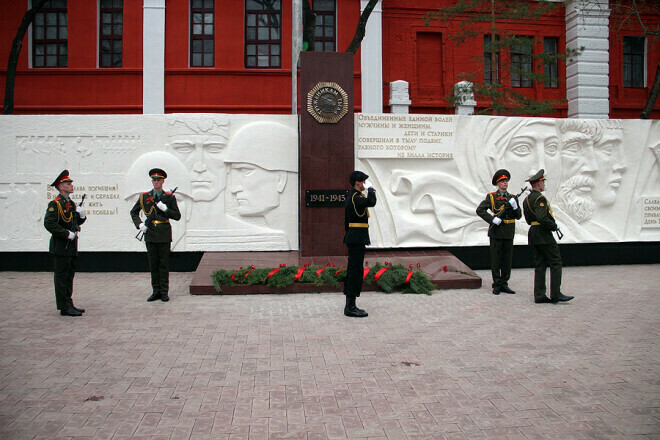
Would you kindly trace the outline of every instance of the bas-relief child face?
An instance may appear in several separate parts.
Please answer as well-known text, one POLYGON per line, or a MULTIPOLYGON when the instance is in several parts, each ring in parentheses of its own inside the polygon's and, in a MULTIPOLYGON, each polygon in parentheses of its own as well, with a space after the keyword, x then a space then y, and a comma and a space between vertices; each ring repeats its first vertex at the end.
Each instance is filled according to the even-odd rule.
POLYGON ((190 179, 194 200, 199 201, 212 201, 226 188, 226 167, 224 161, 227 143, 222 136, 190 134, 174 138, 170 144, 172 149, 185 164, 190 171, 190 179))
POLYGON ((280 202, 280 194, 283 190, 286 183, 286 171, 276 170, 267 170, 253 164, 245 163, 233 163, 230 168, 231 192, 237 200, 239 206, 238 211, 241 216, 249 217, 262 216, 279 206, 280 202))

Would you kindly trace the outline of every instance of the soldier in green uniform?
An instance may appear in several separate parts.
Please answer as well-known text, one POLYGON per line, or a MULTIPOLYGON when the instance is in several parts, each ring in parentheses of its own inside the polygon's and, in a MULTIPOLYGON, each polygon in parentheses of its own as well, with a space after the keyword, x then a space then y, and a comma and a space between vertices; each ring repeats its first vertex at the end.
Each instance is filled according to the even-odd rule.
POLYGON ((147 301, 154 301, 159 299, 165 302, 169 301, 169 278, 170 248, 172 240, 172 231, 170 223, 170 219, 178 221, 181 217, 175 195, 163 191, 164 180, 167 176, 165 171, 155 167, 149 171, 153 186, 153 190, 141 194, 130 212, 133 223, 144 235, 151 273, 152 294, 148 297, 147 301), (143 222, 140 217, 140 212, 144 213, 146 218, 143 222))
POLYGON ((49 203, 44 219, 44 226, 51 234, 49 246, 49 252, 54 255, 54 284, 57 310, 64 316, 81 316, 86 310, 75 307, 72 300, 73 282, 78 251, 78 238, 79 226, 86 221, 86 216, 82 207, 77 205, 69 196, 75 191, 68 170, 63 170, 51 185, 59 191, 59 195, 49 203))
POLYGON ((490 256, 493 294, 498 295, 502 292, 516 294, 513 290, 509 288, 508 283, 511 274, 513 247, 513 241, 515 233, 515 221, 523 216, 517 198, 507 192, 510 177, 510 173, 505 169, 499 169, 492 178, 492 184, 498 187, 497 191, 489 193, 476 209, 476 213, 490 225, 488 232, 490 240, 490 256))
POLYGON ((368 229, 368 219, 369 215, 368 208, 375 206, 377 201, 375 189, 369 185, 366 197, 362 192, 365 188, 365 182, 369 176, 360 171, 352 171, 349 176, 349 181, 352 187, 345 204, 345 233, 344 242, 348 249, 348 255, 347 272, 343 292, 346 298, 344 314, 350 317, 365 317, 369 314, 356 306, 356 297, 360 296, 362 285, 364 260, 366 245, 371 244, 368 229))
POLYGON ((552 232, 559 230, 550 205, 543 193, 545 186, 544 168, 542 169, 527 180, 532 185, 532 190, 523 203, 524 216, 526 221, 530 226, 528 234, 528 242, 534 249, 535 266, 534 287, 534 297, 535 303, 553 303, 569 301, 575 297, 561 294, 562 262, 560 252, 552 232), (550 269, 550 276, 551 294, 549 299, 546 295, 546 269, 549 265, 550 269))

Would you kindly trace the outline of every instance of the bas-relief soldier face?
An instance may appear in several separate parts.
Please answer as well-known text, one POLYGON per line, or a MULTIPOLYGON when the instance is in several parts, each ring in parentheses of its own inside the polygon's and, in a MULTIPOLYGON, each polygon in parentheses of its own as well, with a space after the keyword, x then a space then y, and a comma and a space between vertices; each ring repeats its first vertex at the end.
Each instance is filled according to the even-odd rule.
POLYGON ((224 138, 212 135, 200 135, 190 134, 180 137, 174 138, 170 144, 173 150, 190 170, 190 180, 193 196, 196 201, 212 201, 226 188, 226 168, 224 162, 227 144, 224 138))
POLYGON ((604 129, 602 138, 594 143, 594 152, 597 165, 597 169, 594 175, 594 187, 592 191, 592 197, 595 202, 600 205, 610 205, 614 203, 616 199, 616 193, 622 180, 622 177, 626 169, 626 163, 622 145, 622 131, 615 129, 604 129))
POLYGON ((519 129, 511 138, 504 152, 502 167, 511 171, 513 177, 522 180, 532 175, 541 169, 545 169, 545 173, 555 184, 548 186, 548 197, 551 198, 557 188, 560 167, 559 140, 555 124, 548 121, 536 121, 527 124, 519 129))
POLYGON ((255 165, 247 163, 233 163, 230 168, 231 192, 237 200, 239 206, 238 211, 240 215, 246 217, 263 216, 280 205, 280 194, 284 189, 287 180, 286 171, 274 170, 275 171, 267 170, 255 165))

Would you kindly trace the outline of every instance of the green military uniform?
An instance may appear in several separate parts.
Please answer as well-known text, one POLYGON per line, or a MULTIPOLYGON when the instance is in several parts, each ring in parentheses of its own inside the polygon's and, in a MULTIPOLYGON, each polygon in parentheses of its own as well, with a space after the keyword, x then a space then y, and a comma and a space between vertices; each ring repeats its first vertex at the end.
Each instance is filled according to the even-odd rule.
MULTIPOLYGON (((48 252, 54 256, 54 284, 57 309, 64 315, 79 316, 84 310, 75 307, 72 299, 73 283, 78 252, 78 241, 77 234, 81 226, 86 220, 86 216, 82 218, 77 211, 75 202, 61 194, 49 202, 44 219, 44 226, 51 235, 48 252), (72 240, 69 239, 71 232, 77 236, 72 240)), ((65 169, 51 185, 55 187, 64 182, 72 182, 65 169)))
MULTIPOLYGON (((509 203, 513 196, 507 192, 503 192, 499 190, 488 194, 476 209, 476 214, 490 225, 488 232, 490 240, 490 256, 493 293, 499 294, 500 289, 513 293, 508 287, 508 282, 510 278, 512 265, 513 243, 515 232, 515 221, 523 216, 519 205, 513 210, 509 203), (493 220, 497 216, 501 217, 502 223, 498 225, 493 224, 493 220)), ((505 170, 498 170, 493 177, 493 185, 504 178, 510 179, 510 173, 505 170)))
MULTIPOLYGON (((530 226, 528 234, 528 243, 533 246, 535 262, 534 293, 535 302, 543 302, 546 298, 546 285, 545 278, 546 268, 550 266, 550 279, 551 291, 550 300, 554 302, 560 300, 561 292, 562 268, 562 262, 559 248, 552 233, 558 229, 550 204, 544 195, 539 190, 532 190, 523 203, 524 216, 526 221, 530 226)), ((529 180, 533 182, 543 177, 543 170, 529 180)))
POLYGON ((144 235, 148 256, 151 274, 152 295, 149 300, 157 299, 168 300, 169 283, 170 249, 172 238, 172 231, 170 223, 170 219, 178 221, 181 217, 175 195, 162 191, 156 194, 155 189, 141 194, 130 212, 133 223, 138 229, 143 222, 140 218, 141 211, 147 219, 152 215, 153 221, 146 221, 148 228, 144 235), (163 212, 156 205, 160 201, 167 205, 167 210, 163 212))

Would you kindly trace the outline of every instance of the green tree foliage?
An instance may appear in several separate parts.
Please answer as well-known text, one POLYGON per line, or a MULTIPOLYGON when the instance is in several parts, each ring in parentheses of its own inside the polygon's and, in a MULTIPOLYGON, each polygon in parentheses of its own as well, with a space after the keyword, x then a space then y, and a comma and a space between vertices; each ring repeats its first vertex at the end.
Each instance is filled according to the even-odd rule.
MULTIPOLYGON (((534 38, 516 34, 509 30, 514 27, 511 23, 533 23, 556 10, 564 7, 564 3, 545 0, 532 1, 526 0, 458 0, 453 5, 429 12, 424 16, 427 26, 434 21, 458 23, 459 30, 448 37, 459 46, 469 40, 477 39, 484 41, 485 55, 473 60, 475 66, 474 70, 458 73, 457 81, 466 80, 472 83, 475 97, 479 102, 488 105, 481 113, 512 115, 539 115, 553 112, 562 102, 554 100, 536 100, 523 93, 523 88, 512 87, 512 79, 519 83, 530 84, 542 84, 549 79, 543 66, 578 56, 581 51, 567 48, 565 53, 535 53, 534 48, 538 42, 534 38)), ((453 105, 458 98, 453 94, 446 99, 453 105)))

